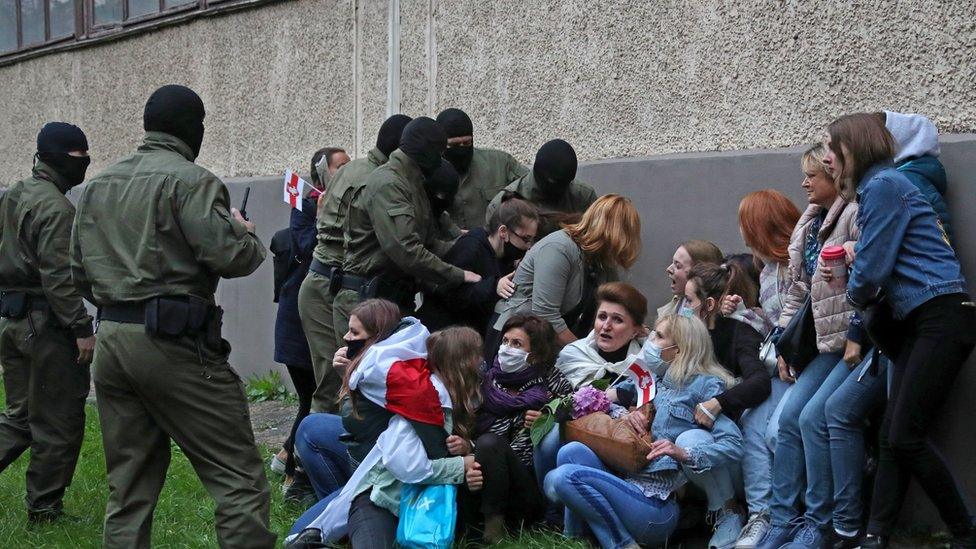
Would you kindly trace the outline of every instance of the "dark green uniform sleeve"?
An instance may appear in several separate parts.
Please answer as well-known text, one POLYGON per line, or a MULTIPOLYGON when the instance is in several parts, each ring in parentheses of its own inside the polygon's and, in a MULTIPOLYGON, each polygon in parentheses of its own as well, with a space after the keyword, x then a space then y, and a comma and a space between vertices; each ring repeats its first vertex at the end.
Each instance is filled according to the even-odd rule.
POLYGON ((508 154, 506 168, 506 181, 510 183, 515 180, 521 178, 529 173, 529 168, 522 164, 512 156, 508 154))
POLYGON ((72 281, 75 287, 81 294, 86 299, 95 305, 91 283, 83 264, 80 243, 77 235, 78 227, 78 217, 76 216, 73 222, 70 244, 70 269, 72 281))
MULTIPOLYGON (((428 243, 420 232, 422 227, 418 226, 413 202, 404 189, 399 185, 388 184, 378 188, 374 195, 367 194, 365 198, 367 209, 378 241, 384 254, 403 271, 418 280, 433 284, 462 284, 464 279, 463 271, 445 262, 426 247, 428 243)), ((424 235, 433 235, 435 231, 424 230, 424 235)), ((428 223, 436 223, 431 218, 428 223)))
POLYGON ((73 218, 73 210, 59 204, 41 203, 34 212, 34 225, 31 229, 35 240, 41 284, 52 313, 63 326, 70 328, 77 338, 89 337, 93 334, 92 321, 85 308, 81 294, 76 289, 73 282, 69 254, 70 241, 73 218))
POLYGON ((266 257, 267 250, 257 237, 247 232, 246 228, 231 217, 229 210, 229 195, 223 183, 214 176, 208 176, 195 183, 178 182, 176 189, 178 194, 178 221, 189 245, 198 261, 212 272, 224 278, 232 278, 246 276, 254 272, 266 257))

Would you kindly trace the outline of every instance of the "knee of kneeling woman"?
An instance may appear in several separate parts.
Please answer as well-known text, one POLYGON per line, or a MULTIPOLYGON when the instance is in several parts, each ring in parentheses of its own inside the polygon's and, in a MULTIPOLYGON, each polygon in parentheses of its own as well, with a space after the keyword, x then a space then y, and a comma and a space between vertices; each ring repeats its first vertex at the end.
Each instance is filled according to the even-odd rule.
POLYGON ((543 490, 545 495, 548 500, 557 503, 562 501, 561 492, 569 486, 571 473, 575 469, 575 465, 561 465, 547 474, 543 482, 543 490))
POLYGON ((510 444, 502 437, 493 433, 486 433, 479 436, 475 441, 476 454, 481 455, 485 453, 490 453, 499 452, 510 444))
POLYGON ((557 455, 557 466, 577 463, 576 457, 582 452, 591 452, 591 450, 582 443, 577 441, 571 441, 559 448, 557 455))
POLYGON ((714 437, 710 432, 703 429, 691 429, 681 433, 675 438, 674 443, 678 447, 686 449, 714 442, 714 437))

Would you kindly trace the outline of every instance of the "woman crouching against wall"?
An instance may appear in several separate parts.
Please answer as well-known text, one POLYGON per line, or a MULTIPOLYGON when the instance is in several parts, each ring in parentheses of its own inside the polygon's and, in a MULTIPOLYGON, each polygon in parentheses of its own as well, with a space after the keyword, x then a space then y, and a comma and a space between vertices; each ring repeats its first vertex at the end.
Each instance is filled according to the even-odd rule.
MULTIPOLYGON (((698 478, 708 492, 731 491, 731 486, 721 487, 708 480, 712 470, 727 468, 742 458, 742 437, 734 422, 720 415, 711 430, 704 430, 694 420, 695 405, 720 394, 733 383, 732 377, 715 361, 707 328, 698 318, 680 315, 668 315, 658 320, 646 346, 644 357, 651 371, 664 372, 656 375, 657 392, 653 402, 657 411, 652 426, 645 414, 635 410, 626 416, 631 426, 641 432, 651 431, 655 439, 648 457, 650 464, 638 474, 621 476, 611 471, 590 448, 578 442, 570 442, 559 450, 557 468, 545 477, 545 493, 549 499, 566 506, 564 534, 570 537, 584 537, 589 529, 603 548, 637 548, 641 545, 664 544, 678 525, 679 510, 673 493, 691 478, 698 478)), ((625 390, 621 389, 607 391, 612 399, 625 390)))
MULTIPOLYGON (((556 333, 549 323, 534 315, 516 315, 508 319, 502 331, 502 342, 493 365, 488 370, 481 386, 482 404, 478 412, 475 432, 477 437, 473 445, 461 437, 451 437, 447 443, 454 454, 463 455, 473 447, 476 463, 483 475, 484 486, 480 493, 471 492, 466 508, 477 507, 484 519, 484 541, 494 544, 504 536, 506 520, 514 524, 541 519, 547 504, 533 470, 533 447, 528 430, 539 415, 538 411, 551 400, 570 394, 572 386, 554 366, 558 345, 556 333)), ((471 523, 477 520, 469 516, 465 521, 471 523)))

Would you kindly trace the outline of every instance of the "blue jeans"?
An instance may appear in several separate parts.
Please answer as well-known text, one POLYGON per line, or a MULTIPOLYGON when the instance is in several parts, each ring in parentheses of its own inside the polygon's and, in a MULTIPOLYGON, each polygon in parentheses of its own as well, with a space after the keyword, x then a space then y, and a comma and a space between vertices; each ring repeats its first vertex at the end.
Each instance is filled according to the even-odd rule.
POLYGON ((865 461, 864 434, 866 416, 881 400, 886 382, 887 359, 881 359, 877 374, 873 375, 865 370, 871 359, 870 355, 850 372, 841 384, 827 400, 825 405, 826 427, 829 434, 830 457, 833 485, 833 525, 835 529, 850 533, 860 530, 862 515, 862 497, 863 468, 865 461))
POLYGON ((542 440, 538 446, 534 447, 533 452, 533 466, 536 478, 540 486, 540 489, 544 489, 543 485, 546 475, 557 467, 557 455, 562 445, 562 441, 560 435, 560 426, 557 424, 542 440))
POLYGON ((342 488, 351 476, 352 469, 348 452, 344 444, 338 439, 344 432, 341 416, 325 413, 316 413, 308 416, 299 425, 295 439, 295 447, 317 496, 321 499, 342 488))
POLYGON ((296 534, 307 528, 309 524, 321 514, 332 501, 339 495, 340 491, 336 490, 327 497, 322 499, 307 510, 299 517, 293 526, 288 535, 296 534))
POLYGON ((842 353, 821 353, 810 362, 799 376, 788 397, 782 404, 772 471, 771 521, 774 526, 784 526, 799 515, 799 504, 806 480, 805 451, 800 426, 800 417, 803 410, 834 368, 841 361, 842 353))
MULTIPOLYGON (((735 498, 735 488, 736 484, 731 466, 715 467, 706 471, 698 472, 683 466, 683 472, 690 482, 705 492, 708 502, 708 509, 713 512, 722 509, 725 503, 735 498)), ((702 429, 692 429, 682 433, 676 437, 674 444, 679 447, 685 449, 714 443, 714 436, 709 432, 702 429)))
POLYGON ((592 450, 578 442, 569 442, 558 451, 557 468, 548 474, 545 480, 545 493, 553 502, 562 503, 566 508, 564 533, 568 537, 583 537, 588 526, 604 549, 616 549, 634 543, 653 545, 664 543, 675 529, 678 523, 679 511, 673 497, 666 500, 645 496, 637 486, 618 477, 608 470, 592 450))
POLYGON ((771 380, 771 393, 767 400, 755 407, 744 412, 739 422, 743 438, 743 458, 741 464, 741 471, 749 513, 756 513, 768 510, 770 505, 773 456, 775 449, 775 442, 778 429, 778 421, 773 421, 774 413, 791 384, 783 381, 776 377, 771 380))
MULTIPOLYGON (((805 499, 806 509, 805 518, 823 529, 830 525, 833 511, 833 478, 831 452, 825 409, 828 400, 850 375, 851 371, 847 364, 841 360, 832 367, 818 389, 803 408, 800 414, 799 423, 805 460, 807 483, 805 499)), ((862 457, 855 466, 863 464, 862 457)))

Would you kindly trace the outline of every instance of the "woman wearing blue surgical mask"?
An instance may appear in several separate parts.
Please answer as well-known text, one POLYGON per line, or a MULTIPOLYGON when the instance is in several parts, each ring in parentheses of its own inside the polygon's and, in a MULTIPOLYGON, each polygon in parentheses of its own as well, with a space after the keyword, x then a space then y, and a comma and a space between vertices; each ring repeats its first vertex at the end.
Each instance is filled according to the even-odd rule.
POLYGON ((467 441, 455 441, 473 446, 472 450, 484 476, 484 487, 477 493, 470 493, 465 505, 465 523, 470 526, 484 519, 484 540, 489 543, 498 542, 505 534, 506 521, 516 527, 519 521, 529 522, 541 519, 545 510, 545 500, 533 468, 533 449, 528 429, 539 416, 539 410, 553 399, 568 395, 573 387, 554 367, 558 347, 557 334, 548 322, 534 315, 514 315, 507 320, 502 331, 502 341, 494 362, 485 374, 482 384, 482 404, 476 419, 476 438, 473 444, 467 441))

